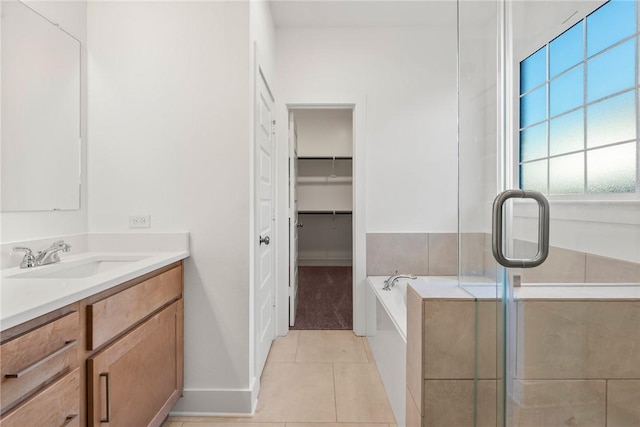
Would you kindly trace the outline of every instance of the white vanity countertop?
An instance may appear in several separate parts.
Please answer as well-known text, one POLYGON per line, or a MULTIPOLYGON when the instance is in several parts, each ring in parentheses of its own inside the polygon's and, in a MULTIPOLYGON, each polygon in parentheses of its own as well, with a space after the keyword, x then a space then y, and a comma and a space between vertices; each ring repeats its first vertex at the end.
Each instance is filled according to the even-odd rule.
POLYGON ((17 267, 2 270, 2 281, 0 285, 0 326, 2 331, 88 297, 165 266, 188 257, 190 252, 184 249, 175 251, 105 252, 88 252, 72 255, 62 255, 59 263, 31 269, 21 269, 17 267), (39 269, 54 269, 59 270, 70 264, 78 263, 93 258, 98 259, 115 259, 128 257, 143 258, 88 277, 76 278, 14 278, 10 276, 25 272, 35 272, 39 269))

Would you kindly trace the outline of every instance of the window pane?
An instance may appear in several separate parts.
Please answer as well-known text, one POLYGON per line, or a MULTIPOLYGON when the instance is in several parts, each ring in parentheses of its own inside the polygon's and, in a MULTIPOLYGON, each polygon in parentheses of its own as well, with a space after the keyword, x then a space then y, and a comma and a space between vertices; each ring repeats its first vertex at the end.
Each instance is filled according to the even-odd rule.
POLYGON ((636 22, 635 1, 627 0, 611 0, 587 17, 587 56, 590 56, 621 40, 626 37, 632 35, 635 31, 636 22))
POLYGON ((520 95, 541 84, 546 81, 546 46, 545 46, 530 56, 520 63, 520 95))
POLYGON ((547 159, 523 164, 522 164, 520 169, 521 189, 534 190, 546 193, 547 191, 547 159))
POLYGON ((559 194, 584 193, 584 152, 568 155, 550 159, 550 175, 549 182, 550 188, 549 190, 550 194, 559 194))
POLYGON ((547 122, 526 129, 520 132, 520 157, 521 161, 527 161, 541 158, 547 156, 547 122))
POLYGON ((546 119, 546 85, 524 96, 520 100, 520 127, 522 128, 546 119))
POLYGON ((587 147, 594 147, 634 139, 636 139, 636 120, 635 91, 631 91, 624 94, 599 102, 588 107, 587 112, 587 147))
POLYGON ((633 87, 635 83, 635 65, 636 59, 635 38, 602 54, 588 62, 587 77, 587 88, 588 102, 590 102, 619 91, 633 87))
POLYGON ((636 178, 636 142, 594 150, 587 152, 587 179, 589 192, 605 193, 612 193, 635 192, 636 178))
POLYGON ((553 77, 561 72, 566 70, 582 61, 583 59, 583 20, 578 23, 551 42, 549 56, 550 76, 553 77))
POLYGON ((584 149, 584 110, 581 109, 559 117, 550 121, 550 155, 556 155, 584 149))
POLYGON ((550 116, 557 115, 583 104, 584 100, 584 70, 582 65, 551 81, 550 94, 550 116))

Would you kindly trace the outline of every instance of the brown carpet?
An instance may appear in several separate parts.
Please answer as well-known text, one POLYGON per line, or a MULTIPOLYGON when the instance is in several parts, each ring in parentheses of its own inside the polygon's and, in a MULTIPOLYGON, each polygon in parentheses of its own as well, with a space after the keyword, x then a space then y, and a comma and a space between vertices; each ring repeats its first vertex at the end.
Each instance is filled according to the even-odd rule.
POLYGON ((352 288, 352 267, 306 267, 299 267, 298 274, 298 305, 295 325, 289 329, 306 330, 318 330, 322 329, 347 330, 352 330, 352 311, 353 307, 352 288))

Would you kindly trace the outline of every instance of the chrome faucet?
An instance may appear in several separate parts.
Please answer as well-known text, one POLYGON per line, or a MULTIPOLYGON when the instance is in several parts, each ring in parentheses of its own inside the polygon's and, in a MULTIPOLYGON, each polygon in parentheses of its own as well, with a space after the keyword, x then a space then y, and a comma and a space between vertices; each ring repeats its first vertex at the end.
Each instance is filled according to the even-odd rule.
POLYGON ((36 264, 39 266, 59 262, 60 260, 58 252, 62 251, 65 252, 69 252, 72 246, 68 244, 63 241, 64 240, 60 240, 53 243, 47 248, 39 252, 36 258, 36 264))
POLYGON ((60 261, 59 254, 60 251, 69 252, 72 245, 65 243, 62 239, 53 243, 47 248, 37 253, 37 255, 33 255, 32 250, 26 247, 14 247, 12 251, 22 251, 26 253, 20 265, 20 268, 28 268, 50 264, 55 263, 60 261))
POLYGON ((31 249, 26 247, 14 247, 12 252, 25 252, 25 254, 22 261, 20 265, 20 268, 28 268, 35 267, 36 265, 36 258, 33 254, 31 249))
POLYGON ((384 281, 385 287, 384 285, 383 290, 391 290, 392 287, 395 286, 397 280, 402 278, 413 279, 417 279, 417 276, 416 276, 412 274, 397 274, 396 270, 396 274, 392 275, 384 281))

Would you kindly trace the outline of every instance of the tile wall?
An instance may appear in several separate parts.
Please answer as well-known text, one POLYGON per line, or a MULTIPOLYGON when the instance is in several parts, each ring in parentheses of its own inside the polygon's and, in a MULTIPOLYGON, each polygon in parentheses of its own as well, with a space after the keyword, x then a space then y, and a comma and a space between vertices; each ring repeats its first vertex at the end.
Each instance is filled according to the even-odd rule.
MULTIPOLYGON (((640 427, 640 300, 576 300, 522 300, 517 302, 515 366, 515 379, 509 401, 511 418, 507 425, 519 427, 561 426, 640 427)), ((496 333, 498 301, 459 298, 451 299, 422 299, 411 287, 408 294, 407 355, 407 413, 408 427, 488 426, 498 426, 500 375, 500 334, 496 333)))
MULTIPOLYGON (((367 276, 387 276, 397 272, 415 274, 421 276, 456 276, 458 271, 458 235, 454 233, 367 233, 367 276)), ((539 267, 520 271, 522 283, 611 283, 640 282, 640 264, 557 247, 551 247, 548 259, 539 267)), ((490 280, 496 277, 496 263, 493 258, 491 247, 491 236, 486 233, 463 233, 460 237, 462 250, 460 264, 464 276, 484 276, 490 280)), ((534 243, 517 240, 514 247, 516 257, 534 257, 537 247, 534 243)))

